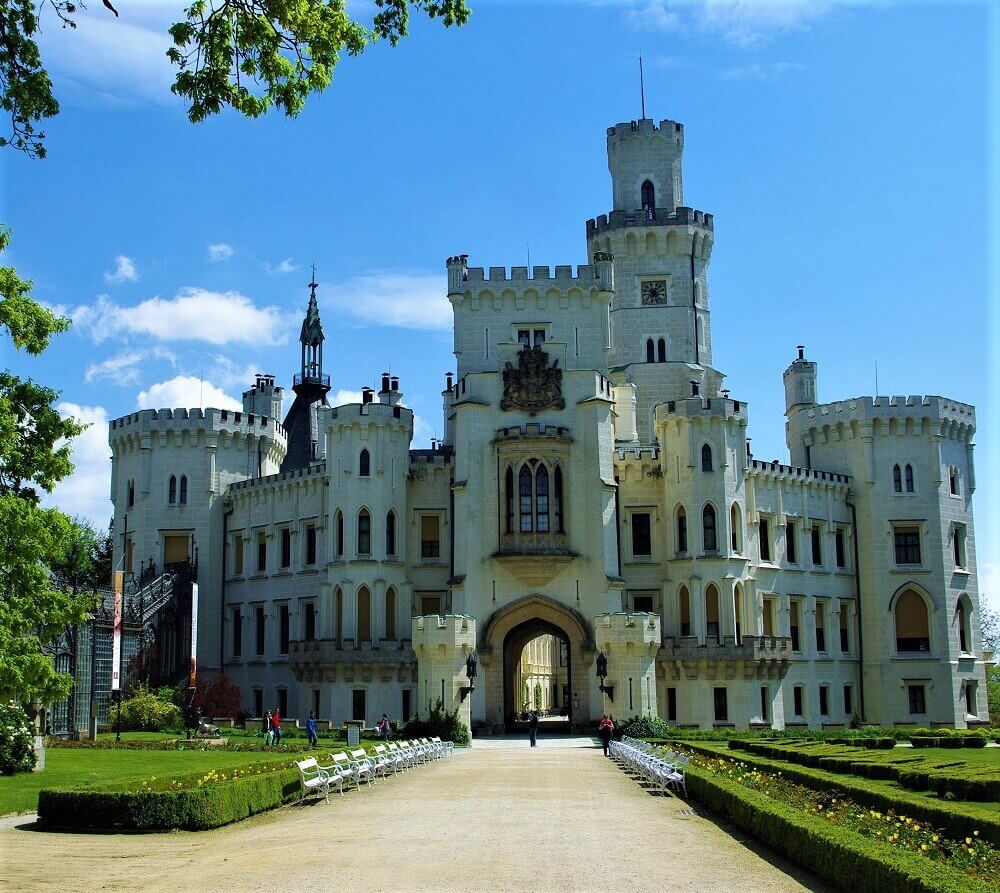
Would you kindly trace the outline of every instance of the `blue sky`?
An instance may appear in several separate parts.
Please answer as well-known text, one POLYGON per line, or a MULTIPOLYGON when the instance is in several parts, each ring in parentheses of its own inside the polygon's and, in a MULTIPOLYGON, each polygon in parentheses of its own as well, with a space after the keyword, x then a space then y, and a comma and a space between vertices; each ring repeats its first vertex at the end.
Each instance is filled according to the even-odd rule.
POLYGON ((997 423, 997 181, 997 70, 989 67, 1000 33, 996 9, 984 4, 611 0, 591 3, 477 3, 468 27, 449 30, 415 19, 411 37, 395 49, 381 44, 339 66, 332 89, 311 99, 299 119, 242 120, 230 114, 193 126, 169 91, 165 30, 183 4, 130 3, 116 22, 98 3, 81 15, 80 29, 64 33, 49 21, 42 45, 64 110, 47 126, 49 157, 41 162, 3 155, 3 214, 15 232, 6 260, 34 279, 36 296, 72 315, 77 324, 40 359, 19 358, 3 343, 4 364, 60 387, 66 409, 95 424, 77 444, 78 472, 56 492, 56 503, 104 522, 109 514, 106 420, 141 406, 235 402, 255 371, 271 371, 287 384, 297 362, 296 328, 307 299, 310 262, 317 263, 328 367, 336 390, 357 391, 390 365, 418 416, 421 442, 441 431, 439 391, 453 361, 443 275, 446 256, 467 251, 473 265, 524 264, 529 244, 532 263, 585 263, 584 220, 610 208, 604 128, 640 115, 636 55, 645 56, 647 115, 684 122, 686 203, 716 215, 716 243, 711 270, 714 354, 735 396, 749 401, 754 455, 784 458, 781 374, 800 342, 820 365, 821 400, 873 393, 876 360, 881 394, 944 394, 979 407, 977 537, 984 589, 1000 607, 1000 468, 997 423))

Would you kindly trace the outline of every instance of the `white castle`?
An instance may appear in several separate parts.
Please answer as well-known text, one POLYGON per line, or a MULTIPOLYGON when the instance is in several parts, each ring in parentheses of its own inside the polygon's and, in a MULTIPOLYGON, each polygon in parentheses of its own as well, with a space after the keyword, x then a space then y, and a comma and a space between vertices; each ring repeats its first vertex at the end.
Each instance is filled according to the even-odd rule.
POLYGON ((565 680, 543 694, 583 729, 607 710, 619 718, 653 713, 678 726, 768 727, 846 725, 856 714, 873 723, 965 726, 987 722, 972 511, 974 407, 939 396, 859 397, 820 404, 817 365, 800 350, 784 374, 788 461, 761 461, 749 452, 747 404, 733 396, 713 363, 708 268, 714 241, 712 216, 682 204, 682 124, 644 119, 607 130, 614 209, 586 223, 588 266, 475 268, 461 254, 446 261, 457 368, 442 390, 445 437, 429 449, 410 449, 414 414, 402 404, 398 379, 387 374, 356 403, 329 407, 315 278, 301 335, 301 370, 294 378, 295 401, 282 423, 282 389, 263 374, 243 396, 243 410, 142 410, 110 422, 116 568, 145 573, 197 555, 199 665, 208 671, 222 669, 240 686, 250 715, 275 707, 291 717, 374 720, 423 714, 439 699, 479 731, 508 728, 522 707, 523 646, 544 635, 560 640, 565 680), (470 685, 466 659, 475 651, 479 673, 470 685))

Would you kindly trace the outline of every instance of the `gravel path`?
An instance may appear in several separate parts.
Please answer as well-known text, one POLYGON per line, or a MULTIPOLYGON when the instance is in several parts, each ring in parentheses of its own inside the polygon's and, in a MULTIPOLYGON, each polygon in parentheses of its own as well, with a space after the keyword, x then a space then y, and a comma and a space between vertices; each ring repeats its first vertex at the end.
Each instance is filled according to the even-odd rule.
POLYGON ((813 879, 694 813, 682 800, 649 794, 594 748, 563 748, 550 744, 532 751, 523 745, 474 748, 365 789, 305 806, 280 809, 216 831, 133 836, 49 834, 31 831, 25 818, 0 823, 0 890, 28 891, 177 891, 181 890, 358 891, 577 891, 782 891, 821 889, 813 879))

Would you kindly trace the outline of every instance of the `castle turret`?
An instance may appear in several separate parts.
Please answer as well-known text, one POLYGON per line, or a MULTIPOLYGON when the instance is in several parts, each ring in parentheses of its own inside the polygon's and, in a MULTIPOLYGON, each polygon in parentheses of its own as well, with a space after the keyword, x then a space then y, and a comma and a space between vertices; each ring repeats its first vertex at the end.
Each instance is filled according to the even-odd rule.
POLYGON ((817 364, 804 358, 804 346, 799 344, 797 357, 783 373, 783 379, 785 391, 786 417, 790 416, 799 409, 817 403, 817 364))
POLYGON ((607 140, 609 169, 612 179, 614 209, 627 211, 660 208, 672 213, 682 202, 682 159, 684 140, 683 127, 680 123, 664 120, 658 126, 653 120, 644 118, 638 121, 618 124, 608 130, 607 140))
POLYGON ((283 394, 283 389, 279 386, 275 386, 274 376, 266 373, 257 373, 254 386, 243 393, 243 413, 257 415, 275 419, 281 418, 283 394))
POLYGON ((322 328, 316 295, 317 283, 313 266, 313 276, 309 285, 311 292, 306 316, 303 321, 300 335, 301 351, 301 372, 294 376, 293 388, 296 398, 283 424, 288 434, 288 450, 281 467, 281 472, 304 468, 318 459, 321 440, 318 428, 316 410, 319 405, 326 405, 326 395, 330 389, 330 376, 323 373, 323 343, 325 339, 322 328))

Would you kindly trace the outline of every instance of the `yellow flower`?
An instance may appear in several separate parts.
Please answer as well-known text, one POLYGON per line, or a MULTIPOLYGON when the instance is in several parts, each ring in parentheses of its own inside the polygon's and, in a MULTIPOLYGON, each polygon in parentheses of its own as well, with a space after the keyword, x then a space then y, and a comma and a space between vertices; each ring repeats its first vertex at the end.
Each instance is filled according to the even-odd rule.
POLYGON ((935 834, 932 838, 932 841, 936 843, 939 839, 939 836, 935 834))
POLYGON ((922 851, 926 851, 928 848, 926 844, 921 844, 921 849, 922 851))
POLYGON ((965 842, 968 846, 969 845, 972 843, 972 839, 969 837, 968 836, 965 840, 965 842))
POLYGON ((969 847, 968 849, 968 853, 973 856, 975 852, 973 848, 969 847))

